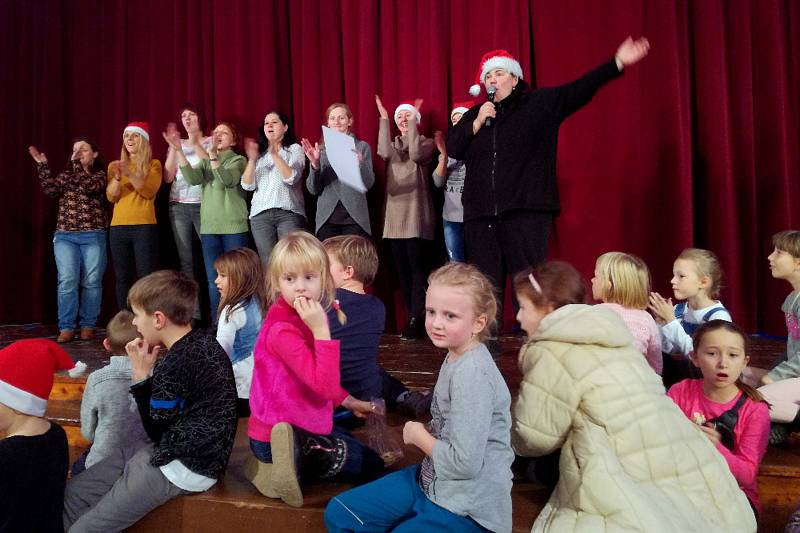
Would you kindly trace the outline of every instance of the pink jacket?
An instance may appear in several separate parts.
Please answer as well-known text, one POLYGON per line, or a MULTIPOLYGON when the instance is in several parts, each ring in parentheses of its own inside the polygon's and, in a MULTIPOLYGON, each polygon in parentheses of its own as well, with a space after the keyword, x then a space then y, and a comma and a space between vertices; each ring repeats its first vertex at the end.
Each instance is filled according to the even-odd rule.
MULTIPOLYGON (((717 450, 725 457, 731 471, 745 495, 760 513, 761 507, 757 487, 757 478, 759 467, 765 453, 768 442, 770 427, 769 409, 766 403, 747 400, 739 410, 739 419, 734 431, 735 443, 733 452, 720 443, 716 445, 717 450)), ((741 394, 724 404, 711 401, 703 395, 703 379, 688 379, 673 385, 667 393, 691 420, 696 412, 703 415, 706 420, 715 418, 734 406, 741 394)))
POLYGON ((333 406, 340 404, 348 394, 340 385, 339 360, 339 341, 334 340, 324 341, 314 339, 312 333, 292 307, 281 297, 269 308, 254 348, 254 368, 250 396, 251 415, 248 426, 248 436, 256 440, 269 442, 272 427, 279 422, 287 422, 315 434, 329 434, 332 429, 333 406))

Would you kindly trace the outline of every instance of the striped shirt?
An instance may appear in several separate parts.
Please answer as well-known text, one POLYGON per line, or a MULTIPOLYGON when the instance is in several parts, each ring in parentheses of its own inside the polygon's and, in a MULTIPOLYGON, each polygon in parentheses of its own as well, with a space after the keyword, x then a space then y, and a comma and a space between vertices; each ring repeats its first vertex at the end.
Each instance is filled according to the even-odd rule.
POLYGON ((254 184, 246 184, 243 179, 241 183, 243 189, 247 191, 255 191, 251 204, 250 218, 254 217, 260 213, 272 208, 278 208, 296 213, 304 217, 306 216, 301 180, 303 171, 305 167, 305 157, 302 147, 296 143, 286 147, 281 147, 279 154, 292 170, 290 178, 285 178, 273 161, 272 154, 268 151, 261 155, 256 163, 254 184))

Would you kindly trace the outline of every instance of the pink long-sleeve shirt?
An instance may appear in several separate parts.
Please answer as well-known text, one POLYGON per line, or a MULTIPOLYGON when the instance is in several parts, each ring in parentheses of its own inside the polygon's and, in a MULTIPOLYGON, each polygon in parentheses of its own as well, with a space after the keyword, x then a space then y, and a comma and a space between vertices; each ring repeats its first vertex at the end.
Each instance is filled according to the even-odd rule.
POLYGON ((610 309, 619 314, 633 338, 633 344, 645 357, 649 364, 657 374, 661 375, 663 366, 661 340, 659 329, 653 317, 646 310, 630 309, 614 303, 604 303, 598 304, 610 309))
POLYGON ((310 330, 291 306, 279 297, 269 310, 260 331, 254 349, 254 366, 250 396, 251 415, 248 426, 248 437, 269 443, 272 427, 279 422, 287 422, 315 434, 329 434, 332 429, 333 406, 341 404, 348 393, 340 386, 339 359, 339 340, 315 340, 310 330))
MULTIPOLYGON (((768 442, 770 427, 769 409, 766 403, 748 399, 739 410, 739 419, 734 431, 734 451, 730 450, 720 443, 715 446, 725 458, 740 487, 760 514, 761 506, 757 489, 757 478, 759 467, 765 453, 768 442)), ((695 413, 700 413, 708 420, 715 418, 734 406, 742 393, 738 394, 727 403, 717 403, 706 398, 703 392, 703 379, 687 379, 672 386, 667 394, 691 420, 695 413)))

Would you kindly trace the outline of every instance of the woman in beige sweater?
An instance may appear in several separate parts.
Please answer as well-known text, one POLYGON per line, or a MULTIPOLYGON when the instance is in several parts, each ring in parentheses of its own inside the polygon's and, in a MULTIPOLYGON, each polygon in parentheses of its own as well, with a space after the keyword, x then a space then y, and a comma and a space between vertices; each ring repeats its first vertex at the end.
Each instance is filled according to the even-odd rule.
POLYGON ((424 336, 424 311, 427 269, 424 250, 426 241, 432 240, 435 226, 434 212, 427 182, 428 170, 434 147, 434 141, 419 134, 418 129, 422 100, 418 99, 412 103, 401 103, 394 112, 394 120, 401 134, 391 139, 388 112, 376 94, 376 103, 380 116, 380 122, 377 154, 386 162, 386 202, 383 238, 389 241, 409 319, 402 335, 403 339, 418 339, 424 336))

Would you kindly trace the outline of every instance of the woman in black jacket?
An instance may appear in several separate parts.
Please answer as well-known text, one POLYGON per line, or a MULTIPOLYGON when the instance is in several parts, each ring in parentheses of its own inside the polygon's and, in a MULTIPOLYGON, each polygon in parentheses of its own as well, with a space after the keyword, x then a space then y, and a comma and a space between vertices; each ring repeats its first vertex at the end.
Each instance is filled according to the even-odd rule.
MULTIPOLYGON (((449 157, 465 161, 467 172, 462 198, 464 209, 465 237, 467 260, 480 268, 503 293, 507 273, 513 275, 544 260, 552 221, 560 209, 555 167, 559 126, 566 118, 587 103, 599 88, 622 73, 623 68, 634 64, 647 55, 650 43, 644 38, 635 41, 629 36, 619 47, 614 58, 574 81, 557 87, 534 90, 523 80, 521 65, 506 50, 496 50, 483 55, 478 81, 486 86, 489 101, 470 109, 449 133, 446 146, 449 157)), ((476 97, 480 87, 476 84, 469 91, 476 97)), ((502 318, 502 309, 498 309, 498 319, 502 318)))

